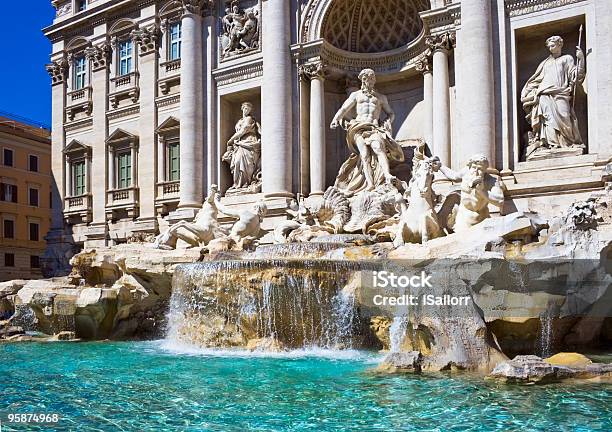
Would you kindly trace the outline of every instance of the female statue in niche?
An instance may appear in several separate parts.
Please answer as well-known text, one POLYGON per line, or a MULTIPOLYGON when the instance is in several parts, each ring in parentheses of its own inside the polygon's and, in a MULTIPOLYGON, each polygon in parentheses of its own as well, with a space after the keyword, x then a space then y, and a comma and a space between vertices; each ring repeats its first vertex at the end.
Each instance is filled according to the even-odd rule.
POLYGON ((226 192, 230 193, 249 192, 256 193, 260 191, 261 185, 261 165, 260 161, 261 149, 261 126, 252 115, 253 105, 249 102, 245 102, 241 105, 242 113, 242 118, 236 123, 234 135, 227 141, 227 150, 221 159, 230 165, 230 169, 233 177, 233 186, 226 192))
POLYGON ((554 152, 573 154, 582 154, 584 146, 579 129, 574 107, 575 89, 578 84, 583 82, 585 78, 585 60, 584 53, 578 45, 576 54, 577 64, 571 55, 562 55, 563 39, 559 36, 552 36, 546 40, 546 45, 551 55, 540 63, 534 75, 528 79, 521 93, 521 102, 527 114, 527 118, 532 130, 529 134, 529 140, 526 154, 527 160, 550 156, 554 152))

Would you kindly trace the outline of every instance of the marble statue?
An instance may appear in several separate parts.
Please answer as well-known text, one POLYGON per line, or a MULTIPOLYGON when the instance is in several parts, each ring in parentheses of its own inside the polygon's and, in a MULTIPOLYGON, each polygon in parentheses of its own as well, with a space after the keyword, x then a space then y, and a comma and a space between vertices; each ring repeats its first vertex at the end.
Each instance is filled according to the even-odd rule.
POLYGON ((455 232, 462 232, 490 217, 488 205, 491 204, 501 208, 504 202, 503 184, 499 177, 494 178, 489 172, 489 160, 483 155, 474 155, 468 161, 465 167, 460 172, 456 172, 445 166, 440 166, 439 170, 449 179, 454 182, 460 182, 460 202, 453 209, 448 218, 447 226, 455 232))
POLYGON ((253 106, 250 102, 244 102, 241 107, 242 111, 242 118, 236 123, 234 135, 227 141, 227 150, 221 159, 229 164, 233 179, 233 184, 227 193, 231 194, 233 193, 248 192, 256 193, 260 191, 261 185, 261 163, 260 159, 261 153, 261 126, 255 119, 252 114, 253 106))
POLYGON ((201 208, 192 222, 180 221, 174 224, 168 229, 156 237, 153 243, 153 248, 169 250, 175 249, 177 245, 177 240, 182 240, 192 247, 206 246, 213 239, 222 237, 228 234, 220 225, 217 219, 218 215, 218 208, 217 203, 219 196, 217 185, 212 185, 210 191, 201 208))
POLYGON ((376 80, 375 72, 370 69, 365 69, 358 75, 361 82, 361 89, 352 93, 333 118, 330 128, 335 129, 341 126, 347 131, 347 144, 353 153, 341 168, 336 181, 336 187, 346 193, 351 194, 366 190, 371 191, 384 184, 393 184, 396 180, 390 171, 390 161, 404 162, 404 155, 402 149, 392 136, 392 125, 395 115, 385 95, 376 91, 374 87, 376 80), (355 109, 357 116, 347 121, 345 117, 355 109), (381 115, 383 111, 386 115, 386 119, 381 124, 381 115))
POLYGON ((252 209, 235 210, 223 205, 220 200, 219 195, 215 200, 215 204, 218 210, 228 216, 238 219, 233 225, 227 238, 239 246, 246 240, 248 241, 258 239, 261 233, 261 224, 267 213, 267 207, 264 201, 260 201, 254 204, 252 209))
POLYGON ((236 53, 241 53, 259 48, 259 24, 258 11, 256 7, 245 10, 240 9, 238 0, 232 2, 231 7, 226 9, 225 14, 222 20, 223 34, 223 46, 222 57, 224 58, 236 53))
POLYGON ((408 184, 409 204, 407 205, 403 196, 398 194, 398 202, 400 206, 400 217, 394 241, 394 246, 398 247, 406 243, 424 243, 431 239, 437 238, 443 234, 435 209, 436 197, 432 187, 435 173, 440 170, 441 164, 438 156, 426 157, 419 152, 415 152, 412 177, 408 184))
POLYGON ((581 137, 574 109, 576 86, 585 80, 585 57, 581 48, 577 47, 577 64, 571 55, 562 55, 563 39, 558 36, 552 36, 545 41, 551 56, 541 62, 533 76, 529 78, 521 92, 521 102, 527 114, 527 118, 532 130, 529 134, 529 141, 526 154, 527 160, 549 156, 555 153, 572 154, 582 154, 585 146, 581 137))

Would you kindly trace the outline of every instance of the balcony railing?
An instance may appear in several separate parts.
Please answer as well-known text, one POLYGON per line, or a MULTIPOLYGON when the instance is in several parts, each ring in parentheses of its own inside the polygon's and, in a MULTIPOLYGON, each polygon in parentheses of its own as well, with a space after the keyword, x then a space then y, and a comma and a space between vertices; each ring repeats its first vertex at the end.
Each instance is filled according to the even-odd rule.
POLYGON ((180 181, 176 181, 162 182, 157 183, 157 192, 156 201, 159 203, 170 203, 179 201, 180 193, 180 181))
POLYGON ((119 189, 107 190, 107 198, 106 211, 108 216, 113 217, 113 213, 117 211, 123 210, 127 212, 129 216, 137 215, 138 208, 139 190, 137 187, 130 187, 128 188, 123 188, 119 189))
POLYGON ((127 74, 118 76, 111 78, 111 82, 113 83, 115 89, 118 90, 124 87, 134 87, 138 85, 138 79, 139 75, 138 72, 132 72, 127 74))
POLYGON ((92 87, 85 87, 80 89, 72 91, 67 94, 68 101, 68 105, 76 104, 80 104, 84 102, 91 101, 92 97, 92 87))
POLYGON ((140 91, 138 84, 139 78, 139 72, 131 72, 131 73, 111 78, 111 86, 113 90, 109 95, 109 101, 112 107, 112 108, 118 108, 120 101, 129 98, 134 103, 138 102, 140 91))
POLYGON ((66 115, 68 121, 74 120, 77 113, 84 112, 87 116, 91 115, 93 106, 92 97, 92 87, 84 87, 84 88, 72 91, 67 93, 66 115))
POLYGON ((69 198, 68 203, 68 207, 70 208, 79 207, 83 206, 84 200, 84 198, 82 197, 77 197, 73 198, 69 198))
POLYGON ((176 60, 172 60, 162 63, 161 66, 164 67, 166 72, 170 72, 175 71, 180 69, 181 65, 181 59, 174 59, 176 60))
POLYGON ((64 217, 71 223, 86 223, 90 221, 92 213, 92 198, 90 194, 84 194, 82 195, 65 197, 64 204, 64 217))

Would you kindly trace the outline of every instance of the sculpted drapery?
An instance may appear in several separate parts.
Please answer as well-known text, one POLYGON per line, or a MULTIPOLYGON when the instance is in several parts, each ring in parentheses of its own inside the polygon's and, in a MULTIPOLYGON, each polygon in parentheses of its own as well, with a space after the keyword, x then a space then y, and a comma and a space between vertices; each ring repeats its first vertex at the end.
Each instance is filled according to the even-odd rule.
POLYGON ((336 180, 335 186, 340 190, 349 194, 353 194, 366 190, 373 190, 386 183, 392 184, 395 178, 390 171, 390 161, 404 162, 404 155, 401 147, 392 136, 392 126, 395 116, 385 95, 378 92, 374 89, 376 78, 374 71, 370 69, 364 69, 359 75, 362 85, 361 89, 351 94, 347 100, 336 114, 331 125, 332 130, 341 125, 347 130, 347 144, 352 153, 348 160, 342 166, 336 180), (345 116, 354 109, 357 114, 356 118, 346 121, 345 116), (381 125, 381 115, 384 111, 387 117, 381 125))
POLYGON ((557 36, 553 36, 546 41, 551 54, 548 58, 541 62, 533 76, 529 78, 521 93, 521 101, 527 114, 527 120, 532 127, 527 152, 527 158, 544 149, 579 148, 584 147, 573 106, 573 100, 577 83, 583 82, 585 77, 584 55, 578 46, 577 55, 578 61, 577 65, 571 55, 561 55, 563 40, 557 36))
POLYGON ((261 170, 261 128, 259 124, 251 114, 253 107, 251 103, 247 102, 242 104, 243 117, 237 123, 235 127, 235 133, 229 140, 227 144, 227 150, 222 159, 229 164, 233 179, 233 184, 229 191, 242 190, 253 186, 259 183, 259 174, 261 170))

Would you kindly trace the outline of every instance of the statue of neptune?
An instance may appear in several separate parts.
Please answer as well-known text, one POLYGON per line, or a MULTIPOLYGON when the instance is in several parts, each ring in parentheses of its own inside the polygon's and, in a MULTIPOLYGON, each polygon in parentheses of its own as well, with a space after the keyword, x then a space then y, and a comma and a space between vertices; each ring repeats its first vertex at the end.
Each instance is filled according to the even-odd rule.
POLYGON ((347 130, 347 144, 353 153, 340 169, 335 186, 344 192, 352 194, 365 190, 373 190, 384 183, 393 184, 396 179, 390 172, 390 161, 404 162, 404 155, 402 149, 392 136, 392 125, 395 115, 385 95, 376 91, 374 87, 376 80, 375 72, 370 69, 364 69, 359 75, 362 85, 361 89, 352 93, 339 110, 334 117, 330 127, 335 130, 339 125, 347 130), (344 118, 355 108, 357 117, 347 122, 344 118), (387 117, 382 125, 380 118, 383 110, 387 117))

